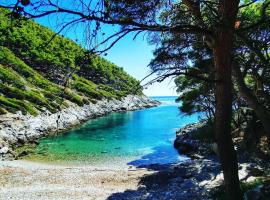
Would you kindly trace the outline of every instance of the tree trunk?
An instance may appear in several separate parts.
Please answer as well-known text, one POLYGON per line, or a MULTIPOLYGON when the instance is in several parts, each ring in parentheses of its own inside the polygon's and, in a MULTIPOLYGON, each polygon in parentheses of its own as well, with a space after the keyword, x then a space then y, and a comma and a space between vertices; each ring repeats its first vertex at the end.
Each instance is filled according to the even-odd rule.
POLYGON ((231 32, 226 30, 221 30, 218 34, 216 41, 216 45, 213 51, 214 55, 216 71, 217 80, 218 80, 216 87, 216 99, 217 103, 216 112, 216 138, 217 140, 220 160, 224 176, 225 186, 228 199, 233 200, 242 200, 242 195, 239 183, 238 170, 237 157, 234 148, 231 133, 232 104, 232 84, 231 77, 232 55, 231 56, 233 41, 233 36, 231 32))
POLYGON ((246 85, 243 78, 242 74, 240 70, 237 66, 234 66, 233 71, 234 76, 241 96, 245 98, 249 106, 253 109, 257 116, 260 120, 263 126, 264 130, 267 135, 268 139, 270 139, 270 126, 269 119, 270 121, 270 116, 266 107, 259 103, 258 99, 256 97, 253 93, 246 85))
POLYGON ((232 62, 233 40, 234 40, 233 31, 236 18, 238 11, 239 0, 219 0, 219 11, 220 23, 216 30, 215 39, 215 43, 213 48, 213 52, 216 70, 216 76, 217 80, 216 89, 216 137, 218 146, 219 156, 223 172, 227 197, 230 200, 242 200, 243 198, 240 186, 238 174, 238 170, 237 157, 234 148, 231 133, 232 105, 232 83, 231 78, 232 62))

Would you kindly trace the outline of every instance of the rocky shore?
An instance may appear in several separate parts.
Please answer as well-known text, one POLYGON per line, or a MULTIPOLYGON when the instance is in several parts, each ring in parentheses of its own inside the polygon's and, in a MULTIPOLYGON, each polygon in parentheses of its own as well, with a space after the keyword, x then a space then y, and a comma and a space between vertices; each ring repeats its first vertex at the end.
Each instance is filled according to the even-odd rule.
POLYGON ((180 154, 184 154, 194 159, 199 158, 207 157, 214 153, 213 149, 211 144, 202 142, 197 139, 194 138, 193 134, 200 128, 204 126, 205 126, 206 122, 203 121, 198 123, 189 124, 182 128, 177 131, 176 132, 176 138, 174 142, 174 146, 176 150, 177 149, 180 154))
POLYGON ((0 159, 10 159, 14 158, 13 147, 27 143, 36 142, 40 138, 57 131, 66 130, 76 125, 80 124, 89 119, 99 117, 107 114, 113 112, 122 112, 136 110, 145 108, 152 107, 159 105, 159 102, 151 99, 145 96, 139 96, 129 95, 119 100, 114 99, 112 100, 103 100, 99 101, 95 104, 80 106, 70 103, 69 107, 58 112, 53 114, 47 111, 41 113, 37 116, 23 115, 19 112, 15 114, 10 114, 0 115, 0 159))
MULTIPOLYGON (((131 166, 125 169, 99 168, 88 166, 60 166, 37 163, 21 160, 0 162, 0 192, 0 199, 7 199, 11 198, 18 199, 84 199, 133 200, 143 199, 148 200, 161 200, 165 199, 180 200, 192 199, 195 200, 204 200, 218 199, 216 195, 223 190, 223 176, 217 155, 211 150, 211 145, 203 143, 192 136, 203 123, 189 125, 177 131, 175 146, 180 152, 190 155, 191 159, 185 162, 162 165, 155 164, 136 168, 131 166)), ((250 160, 245 160, 241 156, 239 166, 239 177, 242 183, 252 183, 260 178, 265 177, 267 173, 258 162, 250 160)), ((263 199, 269 198, 270 185, 269 183, 264 184, 250 190, 245 194, 246 200, 263 199)))
MULTIPOLYGON (((185 186, 185 182, 192 182, 192 187, 187 190, 188 197, 191 199, 215 199, 215 195, 221 191, 223 191, 223 177, 221 167, 219 163, 218 152, 216 143, 212 143, 212 144, 200 141, 194 136, 200 128, 207 124, 203 121, 198 123, 188 125, 180 129, 176 133, 176 138, 174 142, 174 147, 182 154, 188 155, 191 159, 189 163, 179 163, 173 173, 177 173, 177 170, 189 170, 189 178, 187 179, 179 176, 185 186)), ((235 148, 236 149, 239 163, 239 175, 240 181, 244 184, 249 185, 255 184, 256 186, 245 192, 245 200, 250 200, 259 199, 264 200, 268 199, 270 192, 269 164, 258 158, 250 156, 249 154, 241 149, 237 141, 241 140, 241 138, 234 138, 235 148), (259 179, 262 183, 256 183, 259 179)), ((180 183, 179 187, 183 188, 180 183)))

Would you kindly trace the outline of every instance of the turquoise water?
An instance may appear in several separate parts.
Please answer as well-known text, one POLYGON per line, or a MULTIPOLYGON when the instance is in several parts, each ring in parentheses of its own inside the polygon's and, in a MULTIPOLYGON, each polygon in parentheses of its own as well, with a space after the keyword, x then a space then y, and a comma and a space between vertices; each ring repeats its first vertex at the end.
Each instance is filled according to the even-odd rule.
POLYGON ((79 127, 56 136, 52 136, 41 140, 39 145, 28 159, 35 160, 42 160, 56 163, 69 162, 90 164, 94 166, 107 165, 105 166, 116 165, 132 165, 136 166, 157 163, 161 164, 168 163, 173 163, 187 158, 179 155, 173 147, 173 143, 175 136, 175 131, 186 124, 198 121, 198 115, 186 116, 180 113, 178 108, 179 104, 175 103, 175 97, 153 97, 154 99, 159 100, 162 104, 158 107, 123 113, 113 113, 103 117, 91 120, 87 122, 79 127))

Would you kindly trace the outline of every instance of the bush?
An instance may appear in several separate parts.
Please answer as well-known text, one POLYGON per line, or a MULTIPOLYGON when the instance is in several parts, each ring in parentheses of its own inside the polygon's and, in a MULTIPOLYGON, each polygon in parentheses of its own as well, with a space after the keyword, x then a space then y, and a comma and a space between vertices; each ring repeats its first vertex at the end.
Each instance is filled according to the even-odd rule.
POLYGON ((20 75, 16 73, 12 70, 5 67, 1 65, 0 66, 0 80, 2 80, 2 81, 13 85, 19 88, 23 88, 25 84, 25 80, 24 82, 23 79, 19 76, 20 75))
POLYGON ((10 98, 6 98, 2 96, 0 96, 0 105, 3 106, 2 110, 3 112, 3 108, 10 112, 15 113, 17 111, 22 111, 23 114, 26 114, 27 112, 33 115, 37 115, 37 112, 33 105, 29 103, 15 99, 10 98))

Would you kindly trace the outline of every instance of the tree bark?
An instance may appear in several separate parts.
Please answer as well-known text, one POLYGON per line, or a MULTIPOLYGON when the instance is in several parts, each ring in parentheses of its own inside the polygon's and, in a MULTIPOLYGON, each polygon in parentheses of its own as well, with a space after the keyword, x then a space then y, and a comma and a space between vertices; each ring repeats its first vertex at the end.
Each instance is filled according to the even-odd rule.
POLYGON ((238 166, 236 153, 234 149, 231 132, 232 106, 232 82, 231 78, 232 64, 232 60, 233 42, 234 38, 233 33, 233 29, 237 14, 239 1, 237 0, 219 0, 219 11, 221 23, 217 29, 215 43, 213 50, 214 59, 216 71, 216 77, 217 81, 216 88, 216 136, 218 146, 219 156, 223 172, 227 197, 228 199, 233 200, 242 200, 243 198, 240 186, 238 174, 238 166))
POLYGON ((224 176, 225 186, 228 199, 233 200, 241 200, 242 196, 239 184, 238 170, 237 157, 234 148, 231 133, 232 104, 232 87, 231 74, 232 54, 231 56, 232 49, 233 37, 232 33, 225 31, 221 31, 218 36, 217 41, 216 47, 214 49, 214 55, 217 77, 218 82, 216 86, 216 99, 217 103, 216 112, 216 137, 217 141, 220 160, 224 176))
POLYGON ((263 126, 264 130, 267 135, 268 139, 270 139, 270 125, 269 121, 270 119, 270 115, 267 108, 261 104, 260 104, 258 100, 251 90, 247 87, 244 81, 242 74, 240 70, 237 66, 236 66, 233 67, 233 72, 236 83, 237 83, 240 95, 245 98, 249 106, 253 109, 257 116, 260 120, 263 126))

